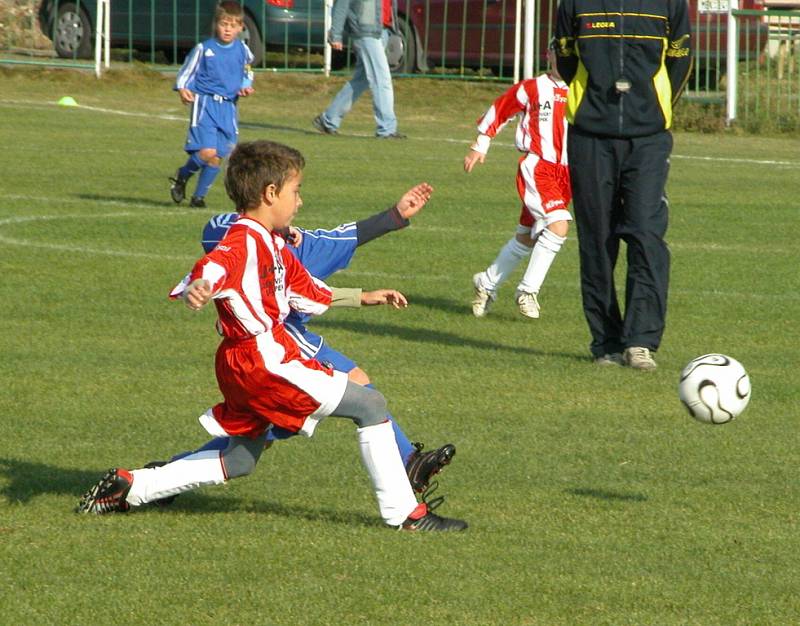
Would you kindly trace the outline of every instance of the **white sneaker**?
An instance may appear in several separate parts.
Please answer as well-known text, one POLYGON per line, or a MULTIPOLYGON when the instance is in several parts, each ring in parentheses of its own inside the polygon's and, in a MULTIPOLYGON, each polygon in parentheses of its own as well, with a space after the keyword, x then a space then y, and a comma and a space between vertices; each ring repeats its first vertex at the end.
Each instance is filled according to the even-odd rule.
POLYGON ((624 350, 623 355, 623 360, 624 364, 631 368, 646 371, 651 371, 656 369, 657 365, 648 348, 640 347, 629 347, 624 350))
POLYGON ((480 273, 473 275, 474 298, 472 302, 472 312, 475 317, 484 317, 491 305, 496 300, 496 293, 485 289, 480 282, 480 273))
POLYGON ((521 314, 527 317, 537 319, 540 317, 540 307, 536 294, 523 291, 517 290, 516 295, 516 299, 519 310, 521 314))

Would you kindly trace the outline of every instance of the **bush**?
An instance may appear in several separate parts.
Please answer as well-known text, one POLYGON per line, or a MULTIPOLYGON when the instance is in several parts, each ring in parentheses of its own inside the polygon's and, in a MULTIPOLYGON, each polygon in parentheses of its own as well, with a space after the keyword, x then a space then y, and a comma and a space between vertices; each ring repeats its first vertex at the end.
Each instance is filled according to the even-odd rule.
POLYGON ((27 50, 43 50, 52 49, 52 45, 48 38, 43 35, 39 27, 37 11, 38 3, 34 0, 5 0, 0 3, 0 50, 22 49, 27 50))

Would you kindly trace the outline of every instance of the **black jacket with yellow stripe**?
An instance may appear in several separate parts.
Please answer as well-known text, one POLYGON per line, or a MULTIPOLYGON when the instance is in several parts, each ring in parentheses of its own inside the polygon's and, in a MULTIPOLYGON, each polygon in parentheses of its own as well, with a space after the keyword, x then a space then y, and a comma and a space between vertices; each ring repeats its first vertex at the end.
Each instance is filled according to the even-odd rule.
POLYGON ((555 34, 558 40, 557 69, 569 86, 567 116, 570 123, 587 132, 610 137, 632 137, 648 135, 670 128, 672 123, 672 108, 688 78, 692 62, 690 25, 687 0, 560 0, 555 34))

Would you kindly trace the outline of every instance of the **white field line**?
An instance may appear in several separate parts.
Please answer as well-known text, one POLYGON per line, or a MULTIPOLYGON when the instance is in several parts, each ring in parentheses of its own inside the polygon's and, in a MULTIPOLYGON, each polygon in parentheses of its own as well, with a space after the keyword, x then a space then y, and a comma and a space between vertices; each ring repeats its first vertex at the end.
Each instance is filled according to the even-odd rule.
MULTIPOLYGON (((92 255, 99 255, 123 258, 178 261, 190 263, 196 260, 200 256, 184 255, 172 255, 131 251, 34 241, 9 237, 0 233, 0 244, 92 255)), ((135 212, 120 212, 100 214, 54 215, 20 216, 0 218, 0 230, 5 226, 46 221, 55 221, 67 219, 86 219, 90 220, 122 218, 153 217, 182 217, 190 212, 173 210, 147 213, 135 212)), ((800 293, 770 294, 730 292, 717 290, 695 290, 671 289, 672 294, 708 297, 732 298, 789 301, 800 300, 800 293)), ((407 274, 365 271, 343 270, 340 274, 347 276, 403 281, 450 282, 454 280, 452 275, 428 274, 407 274)), ((565 286, 571 284, 577 289, 578 281, 553 281, 558 285, 565 286)), ((104 204, 124 204, 117 202, 107 202, 104 204)), ((726 247, 718 246, 717 249, 726 250, 726 247)))
MULTIPOLYGON (((127 213, 109 213, 105 215, 86 214, 82 215, 18 216, 0 219, 0 227, 11 224, 42 220, 69 219, 93 219, 101 217, 184 217, 188 215, 198 215, 194 210, 177 208, 166 210, 154 210, 152 204, 140 204, 134 201, 122 200, 107 200, 38 196, 19 194, 0 194, 0 210, 3 209, 2 199, 35 203, 50 206, 69 204, 116 207, 123 207, 129 209, 140 209, 145 212, 127 213)), ((774 254, 795 255, 797 251, 793 248, 783 248, 772 245, 759 247, 751 244, 724 244, 714 243, 668 242, 670 249, 694 252, 720 252, 726 254, 757 254, 770 255, 774 254)), ((431 233, 444 233, 457 235, 461 238, 476 237, 483 237, 487 234, 500 235, 510 232, 507 228, 495 227, 478 230, 456 226, 421 226, 416 224, 412 226, 414 232, 431 233)), ((0 235, 0 242, 16 245, 45 246, 36 242, 19 239, 13 239, 0 235)), ((177 258, 171 257, 156 256, 152 258, 177 258)), ((573 233, 570 240, 577 240, 573 233)), ((306 226, 300 222, 299 226, 306 226)))
MULTIPOLYGON (((0 218, 0 226, 40 220, 113 218, 118 217, 182 217, 198 214, 194 211, 177 207, 167 210, 154 210, 152 205, 140 204, 133 201, 88 199, 39 196, 19 194, 0 194, 0 210, 3 199, 41 204, 51 207, 74 204, 98 206, 119 207, 130 209, 140 209, 145 212, 128 213, 122 212, 102 215, 88 214, 41 216, 18 216, 7 218, 0 218)), ((669 248, 676 250, 711 252, 719 252, 727 254, 751 254, 791 256, 796 255, 796 250, 779 247, 774 245, 756 246, 749 244, 697 243, 669 242, 669 248)), ((506 235, 510 230, 502 228, 482 229, 465 228, 454 226, 423 226, 414 224, 413 231, 427 233, 444 233, 462 238, 506 235)), ((42 243, 20 239, 14 239, 0 234, 0 243, 26 246, 53 247, 42 243)), ((155 255, 148 256, 142 253, 143 258, 180 258, 155 255)), ((124 251, 112 254, 125 256, 124 251)), ((574 233, 571 238, 575 240, 574 233)))
MULTIPOLYGON (((732 163, 800 168, 800 161, 736 158, 689 155, 672 154, 670 158, 725 163, 732 163)), ((140 117, 150 119, 159 119, 167 121, 178 121, 184 123, 188 120, 185 116, 166 114, 129 111, 84 105, 79 105, 75 107, 70 107, 94 112, 131 117, 140 117)), ((0 99, 0 106, 5 106, 21 108, 44 108, 60 106, 56 103, 47 103, 8 99, 0 99)), ((451 138, 442 138, 410 137, 416 140, 469 145, 472 140, 466 140, 451 138)), ((514 144, 504 142, 494 141, 492 145, 514 148, 514 144)), ((348 133, 355 137, 372 137, 372 135, 357 133, 348 133)), ((243 128, 253 127, 242 121, 239 126, 243 128)))

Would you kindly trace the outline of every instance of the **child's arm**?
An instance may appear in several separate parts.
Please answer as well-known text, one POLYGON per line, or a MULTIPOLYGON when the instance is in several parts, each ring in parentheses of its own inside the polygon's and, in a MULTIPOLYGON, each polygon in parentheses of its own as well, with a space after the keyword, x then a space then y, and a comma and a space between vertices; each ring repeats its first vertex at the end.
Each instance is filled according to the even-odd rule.
POLYGON ((176 82, 174 88, 179 93, 181 100, 184 104, 191 104, 194 100, 194 94, 191 89, 195 86, 193 81, 201 61, 204 48, 202 44, 197 44, 186 58, 176 77, 176 82))
POLYGON ((398 212, 403 219, 407 220, 414 216, 423 208, 430 198, 433 192, 433 187, 427 183, 423 182, 413 187, 403 195, 396 205, 398 212))
POLYGON ((380 289, 367 292, 362 292, 361 299, 361 304, 366 306, 379 305, 390 305, 397 309, 407 307, 408 303, 406 298, 401 292, 390 289, 380 289))
POLYGON ((510 120, 525 109, 528 97, 524 87, 524 81, 513 86, 496 100, 489 109, 478 121, 478 136, 475 142, 470 146, 470 150, 464 160, 464 170, 469 173, 474 167, 476 163, 484 163, 491 141, 505 126, 510 120))
POLYGON ((371 291, 364 291, 359 288, 347 288, 333 287, 332 292, 331 307, 336 307, 357 308, 361 306, 386 305, 390 305, 396 308, 404 308, 408 306, 407 298, 397 290, 389 289, 382 289, 371 291))
POLYGON ((471 146, 469 153, 465 156, 464 161, 464 169, 467 173, 471 172, 476 163, 484 164, 486 153, 482 152, 471 146))
POLYGON ((320 315, 328 309, 332 301, 332 290, 322 281, 312 276, 305 267, 285 246, 279 253, 283 261, 285 269, 285 288, 290 307, 300 313, 312 315, 320 315))
POLYGON ((210 301, 212 294, 211 285, 207 279, 199 278, 191 282, 181 295, 187 307, 194 310, 199 310, 210 301))
POLYGON ((244 97, 251 95, 255 91, 253 87, 254 74, 251 68, 251 64, 254 60, 254 56, 247 45, 241 42, 245 53, 245 62, 241 86, 238 95, 244 97))

